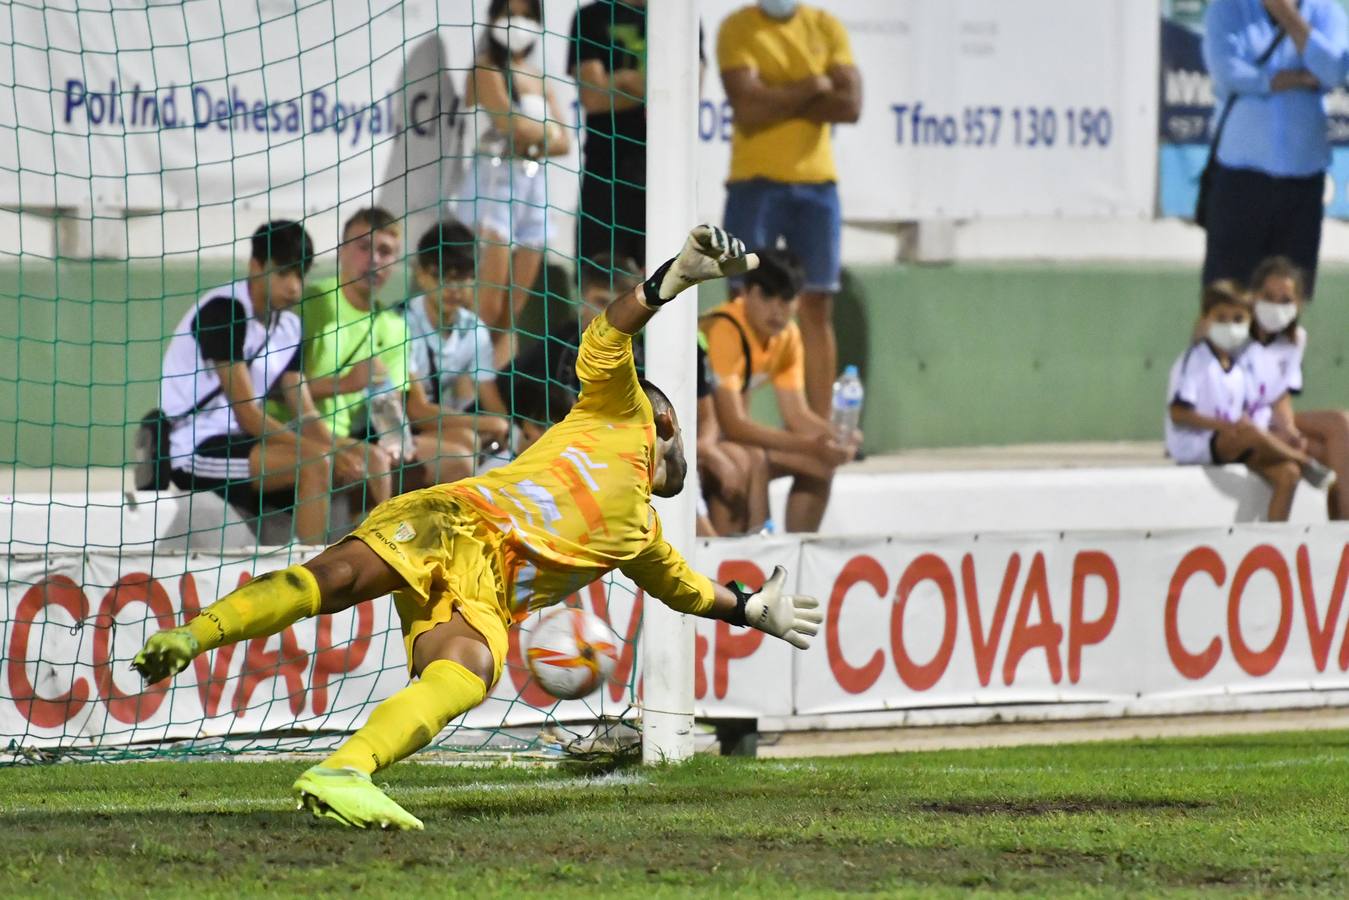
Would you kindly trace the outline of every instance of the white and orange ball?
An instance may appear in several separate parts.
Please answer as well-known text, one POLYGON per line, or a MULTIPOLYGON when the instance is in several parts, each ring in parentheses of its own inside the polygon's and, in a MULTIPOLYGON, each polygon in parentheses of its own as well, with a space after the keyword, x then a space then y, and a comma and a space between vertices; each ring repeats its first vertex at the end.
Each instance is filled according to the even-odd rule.
POLYGON ((619 641, 613 631, 598 617, 581 609, 566 607, 545 611, 534 624, 530 632, 525 652, 526 663, 535 681, 550 695, 563 700, 585 697, 599 688, 613 673, 618 661, 619 641))

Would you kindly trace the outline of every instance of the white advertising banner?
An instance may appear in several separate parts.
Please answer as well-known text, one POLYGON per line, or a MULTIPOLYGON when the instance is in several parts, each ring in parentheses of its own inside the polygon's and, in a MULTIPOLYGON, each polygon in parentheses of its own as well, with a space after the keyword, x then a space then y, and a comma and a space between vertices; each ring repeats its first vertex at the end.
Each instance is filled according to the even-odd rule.
MULTIPOLYGON (((1349 529, 1328 525, 1294 529, 1266 526, 1201 531, 1032 534, 962 538, 738 539, 699 542, 697 566, 719 581, 738 580, 758 588, 777 564, 789 567, 792 589, 818 597, 826 614, 821 634, 805 653, 754 632, 698 618, 695 644, 695 710, 698 717, 811 721, 827 727, 830 715, 926 709, 929 721, 956 720, 963 709, 1032 705, 1048 714, 1067 706, 1099 715, 1191 712, 1226 698, 1245 697, 1248 707, 1279 707, 1349 688, 1349 529)), ((126 664, 151 630, 178 624, 249 576, 284 566, 286 559, 165 554, 157 557, 92 553, 9 558, 0 610, 0 741, 35 747, 293 731, 347 731, 361 724, 375 703, 407 684, 406 661, 393 604, 384 599, 203 656, 172 683, 144 690, 126 664)), ((519 653, 531 621, 513 630, 507 666, 489 700, 458 723, 478 730, 622 714, 641 694, 633 680, 643 604, 650 601, 621 579, 584 588, 573 601, 609 622, 623 643, 615 680, 588 699, 556 704, 529 680, 519 653)))
MULTIPOLYGON (((149 634, 194 618, 198 610, 253 576, 287 565, 285 559, 168 554, 155 557, 90 553, 9 559, 5 591, 0 597, 0 660, 0 737, 27 746, 129 743, 164 739, 253 734, 270 731, 349 731, 362 724, 375 704, 407 684, 406 654, 392 601, 382 598, 341 613, 298 622, 278 635, 220 648, 199 658, 171 684, 144 689, 128 662, 149 634)), ((488 700, 455 724, 477 729, 536 724, 551 716, 564 720, 618 714, 628 707, 640 602, 630 585, 617 581, 607 590, 598 583, 581 592, 576 601, 608 622, 625 638, 615 682, 587 700, 557 703, 530 681, 520 649, 533 618, 512 630, 506 669, 488 700)), ((784 683, 779 709, 789 709, 789 685, 784 683)))
MULTIPOLYGON (((844 219, 853 222, 1024 216, 1151 217, 1154 211, 1159 10, 1155 0, 1016 0, 820 0, 813 4, 834 13, 846 28, 863 82, 863 108, 858 124, 836 126, 833 142, 844 219)), ((701 166, 700 211, 719 220, 724 203, 723 175, 728 172, 732 115, 716 71, 716 28, 727 14, 746 5, 742 0, 701 0, 710 64, 700 111, 701 166)))
POLYGON ((1140 534, 981 536, 977 539, 812 541, 803 544, 800 590, 818 595, 827 608, 823 639, 796 660, 795 713, 808 714, 937 706, 1116 701, 1166 712, 1167 704, 1198 696, 1328 690, 1349 688, 1349 612, 1342 603, 1349 572, 1349 531, 1331 526, 1307 529, 1250 527, 1231 530, 1140 534))
POLYGON ((385 0, 370 4, 207 3, 122 5, 93 3, 74 8, 15 7, 2 52, 13 56, 16 139, 0 148, 0 164, 20 177, 4 180, 5 204, 149 209, 215 208, 251 197, 259 207, 301 211, 334 206, 338 197, 356 198, 382 181, 404 139, 435 139, 437 114, 453 114, 453 96, 441 100, 435 86, 405 77, 404 66, 421 41, 439 42, 435 15, 408 20, 399 2, 385 0))
MULTIPOLYGON (((406 656, 393 603, 383 598, 339 614, 299 622, 278 635, 218 649, 198 659, 171 684, 144 689, 128 662, 150 633, 194 618, 200 609, 255 575, 286 566, 286 557, 72 553, 9 557, 0 607, 0 740, 30 747, 110 744, 281 731, 349 731, 362 724, 375 704, 407 684, 406 656)), ((536 616, 511 631, 508 659, 501 678, 487 701, 454 724, 477 730, 619 715, 637 700, 632 682, 644 596, 629 581, 618 578, 588 585, 573 601, 610 624, 621 641, 619 664, 611 682, 587 699, 558 703, 530 680, 521 651, 536 616)), ((755 633, 699 618, 697 622, 696 699, 700 716, 749 718, 791 713, 791 647, 755 633)), ((800 543, 784 538, 751 545, 721 541, 700 548, 701 562, 713 576, 758 587, 779 563, 795 570, 800 543)))
MULTIPOLYGON (((464 152, 472 152, 473 133, 461 134, 463 86, 482 33, 488 0, 375 0, 359 3, 272 0, 131 5, 94 0, 73 6, 16 6, 0 22, 0 69, 15 73, 14 81, 0 86, 0 171, 0 203, 6 206, 67 209, 82 217, 163 211, 219 221, 174 220, 163 237, 165 250, 232 254, 232 238, 246 235, 266 217, 348 213, 374 202, 415 220, 407 230, 414 235, 441 214, 440 204, 459 179, 464 152), (224 247, 196 246, 224 234, 224 247)), ((548 36, 534 53, 534 62, 552 75, 565 75, 571 9, 547 6, 548 36)), ((570 179, 549 171, 550 199, 570 215, 575 196, 576 151, 557 165, 570 179)), ((567 79, 553 80, 560 104, 568 109, 575 93, 567 79)), ((336 235, 314 234, 320 250, 332 245, 336 235)))
MULTIPOLYGON (((209 2, 126 6, 104 0, 67 8, 16 5, 0 23, 0 67, 15 73, 15 84, 0 86, 0 135, 0 204, 73 209, 82 216, 165 210, 249 220, 233 228, 183 221, 166 230, 166 247, 206 234, 245 234, 262 215, 314 214, 371 201, 429 219, 456 176, 459 156, 473 150, 457 137, 463 82, 486 9, 486 0, 380 0, 370 3, 209 2)), ((1155 198, 1157 3, 1132 0, 950 0, 820 0, 846 26, 865 86, 861 122, 837 127, 834 139, 844 218, 867 221, 1033 215, 1151 216, 1155 198)), ((708 64, 700 110, 699 206, 702 217, 720 221, 732 126, 716 65, 716 29, 741 0, 700 0, 708 64)), ((576 115, 574 87, 566 76, 569 27, 575 4, 545 4, 547 36, 534 55, 562 106, 576 115)), ((570 246, 578 150, 549 164, 549 200, 560 246, 570 246)))

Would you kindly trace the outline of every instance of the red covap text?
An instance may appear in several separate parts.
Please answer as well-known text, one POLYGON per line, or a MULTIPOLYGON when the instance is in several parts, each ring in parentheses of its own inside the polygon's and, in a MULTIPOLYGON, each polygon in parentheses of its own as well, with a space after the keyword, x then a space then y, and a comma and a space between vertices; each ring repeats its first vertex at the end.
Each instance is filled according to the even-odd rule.
POLYGON ((972 703, 1146 695, 1210 685, 1217 691, 1266 678, 1309 679, 1349 671, 1349 613, 1343 601, 1349 574, 1349 549, 1343 540, 1290 542, 1285 547, 1233 538, 1195 545, 1177 537, 1120 536, 1087 544, 1058 538, 915 542, 874 540, 804 543, 800 591, 817 595, 826 609, 822 638, 798 661, 794 712, 904 708, 937 702, 972 703))

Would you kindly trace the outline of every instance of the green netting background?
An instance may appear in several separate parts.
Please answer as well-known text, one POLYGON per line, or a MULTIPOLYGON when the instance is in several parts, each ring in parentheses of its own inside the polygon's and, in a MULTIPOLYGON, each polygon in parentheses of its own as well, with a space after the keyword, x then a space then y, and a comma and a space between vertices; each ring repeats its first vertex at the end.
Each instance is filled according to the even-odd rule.
MULTIPOLYGON (((388 208, 401 230, 401 245, 375 300, 386 317, 419 294, 414 268, 418 238, 437 221, 454 216, 483 231, 489 218, 509 233, 477 241, 477 306, 494 296, 507 302, 494 331, 517 345, 514 360, 501 364, 475 357, 477 368, 495 368, 513 437, 506 447, 463 453, 462 465, 495 465, 565 409, 556 372, 573 360, 580 289, 575 231, 586 219, 605 273, 641 233, 616 211, 645 178, 640 135, 619 134, 614 157, 591 166, 593 195, 583 213, 577 209, 586 121, 570 72, 585 56, 637 80, 596 85, 620 111, 640 106, 644 65, 640 8, 608 3, 597 31, 570 36, 579 3, 550 1, 536 46, 526 59, 555 98, 546 115, 550 142, 570 145, 563 153, 518 160, 483 132, 489 121, 466 110, 465 77, 485 56, 489 3, 271 0, 164 5, 82 2, 11 3, 0 21, 0 355, 0 564, 6 577, 0 613, 0 745, 7 761, 325 749, 336 744, 374 703, 406 683, 405 657, 391 602, 382 598, 360 610, 299 624, 282 636, 216 651, 180 677, 172 691, 143 691, 127 662, 149 632, 184 620, 250 576, 302 560, 314 552, 297 545, 283 495, 264 519, 246 503, 229 510, 215 494, 134 489, 137 430, 144 413, 158 406, 162 357, 179 322, 201 295, 247 276, 248 236, 268 219, 299 219, 315 242, 316 258, 307 283, 336 275, 341 224, 359 208, 388 208), (475 162, 485 173, 511 169, 503 204, 500 186, 469 175, 475 162), (547 343, 546 366, 527 372, 521 362, 547 343)), ((436 747, 549 755, 565 745, 594 750, 593 737, 630 739, 634 691, 635 598, 630 585, 614 583, 590 588, 574 601, 610 619, 626 644, 619 680, 588 700, 557 706, 529 682, 514 641, 506 673, 487 704, 440 735, 436 747)), ((334 502, 327 537, 340 537, 372 495, 359 483, 334 502)), ((344 336, 341 354, 354 363, 368 354, 344 336)), ((528 75, 511 77, 513 92, 537 89, 528 75)))

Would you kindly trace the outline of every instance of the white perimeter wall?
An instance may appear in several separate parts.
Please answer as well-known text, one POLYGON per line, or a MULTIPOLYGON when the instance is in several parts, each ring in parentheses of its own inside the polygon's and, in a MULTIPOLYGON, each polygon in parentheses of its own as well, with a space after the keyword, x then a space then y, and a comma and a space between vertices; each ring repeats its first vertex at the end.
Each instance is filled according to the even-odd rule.
MULTIPOLYGON (((806 652, 755 631, 697 619, 694 651, 695 709, 703 717, 757 719, 765 730, 1141 715, 1342 704, 1349 700, 1349 612, 1343 597, 1349 574, 1349 525, 1298 528, 1258 526, 1183 531, 809 539, 763 538, 705 541, 695 551, 696 566, 721 581, 735 578, 756 588, 779 563, 790 571, 789 589, 818 597, 826 614, 822 632, 806 652)), ((152 629, 174 625, 246 576, 278 568, 301 557, 281 551, 268 555, 87 553, 0 557, 6 576, 0 604, 0 743, 33 746, 254 733, 259 729, 350 729, 362 723, 374 704, 406 683, 404 656, 392 605, 384 602, 298 624, 279 636, 212 652, 166 688, 144 691, 125 663, 152 629)), ((623 640, 619 682, 590 698, 552 708, 520 667, 520 635, 513 636, 508 669, 487 703, 467 716, 472 728, 542 723, 545 713, 577 718, 620 713, 635 699, 627 685, 634 663, 632 638, 644 603, 652 602, 620 579, 580 590, 577 602, 608 622, 623 640)))

